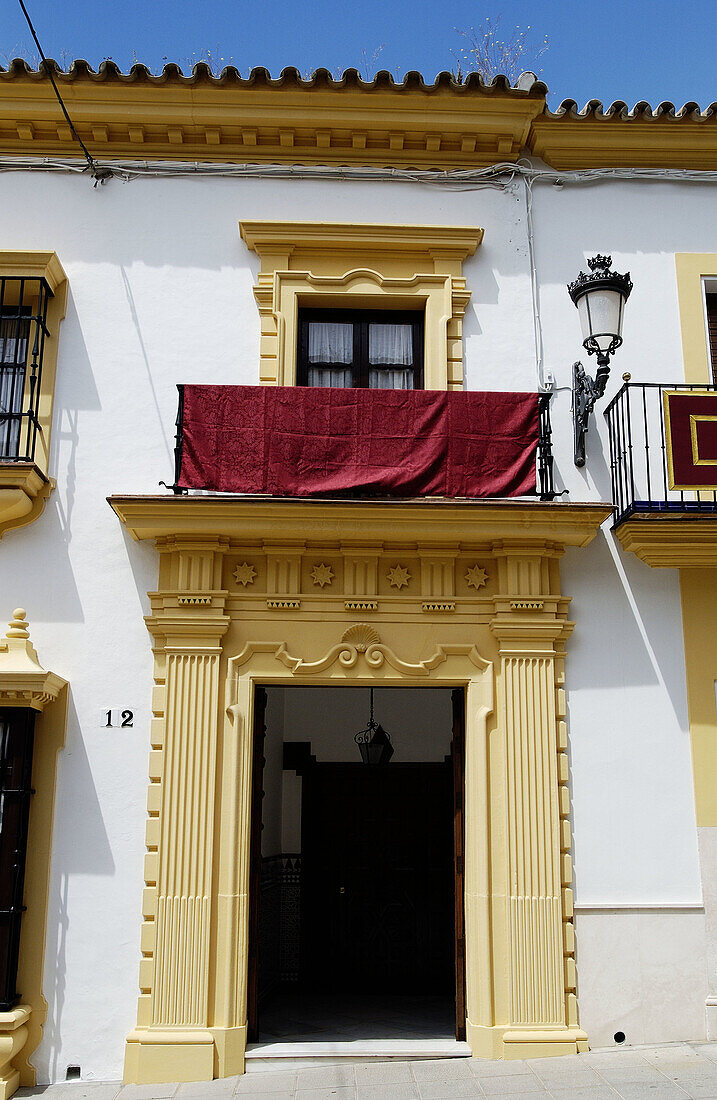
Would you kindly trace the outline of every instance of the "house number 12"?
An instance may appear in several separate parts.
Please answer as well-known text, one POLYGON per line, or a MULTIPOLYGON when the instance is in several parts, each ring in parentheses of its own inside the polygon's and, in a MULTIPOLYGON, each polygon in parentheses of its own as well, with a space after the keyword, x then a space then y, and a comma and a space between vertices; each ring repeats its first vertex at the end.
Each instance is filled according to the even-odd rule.
POLYGON ((103 719, 102 724, 103 728, 124 728, 133 727, 134 712, 128 708, 124 710, 108 710, 103 713, 103 719))

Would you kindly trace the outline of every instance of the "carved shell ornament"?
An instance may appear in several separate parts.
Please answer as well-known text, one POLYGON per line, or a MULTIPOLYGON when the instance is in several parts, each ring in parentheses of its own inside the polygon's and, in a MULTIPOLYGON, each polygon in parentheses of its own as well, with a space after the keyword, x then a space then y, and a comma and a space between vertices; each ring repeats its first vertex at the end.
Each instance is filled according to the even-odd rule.
POLYGON ((358 652, 363 653, 371 646, 380 643, 380 637, 373 627, 367 624, 356 624, 347 629, 342 636, 342 641, 354 647, 358 652))

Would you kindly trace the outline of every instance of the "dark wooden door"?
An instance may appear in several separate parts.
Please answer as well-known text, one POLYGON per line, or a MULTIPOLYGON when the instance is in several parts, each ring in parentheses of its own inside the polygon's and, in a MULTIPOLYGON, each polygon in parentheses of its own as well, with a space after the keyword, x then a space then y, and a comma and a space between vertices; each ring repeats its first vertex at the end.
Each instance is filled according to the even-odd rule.
POLYGON ((456 1039, 465 1042, 466 1034, 465 926, 464 826, 465 725, 465 689, 455 689, 452 694, 452 710, 453 732, 451 750, 453 770, 453 814, 454 896, 455 951, 456 1021, 456 1039))
POLYGON ((257 1041, 259 1036, 258 1016, 259 1008, 259 911, 261 884, 261 847, 263 784, 265 721, 267 694, 264 688, 256 686, 254 704, 253 749, 251 799, 249 899, 248 975, 247 988, 247 1020, 249 1041, 257 1041))
POLYGON ((358 764, 316 764, 304 776, 302 843, 303 876, 302 897, 302 971, 305 984, 328 991, 356 992, 451 993, 454 979, 453 780, 450 764, 391 764, 380 769, 358 764))

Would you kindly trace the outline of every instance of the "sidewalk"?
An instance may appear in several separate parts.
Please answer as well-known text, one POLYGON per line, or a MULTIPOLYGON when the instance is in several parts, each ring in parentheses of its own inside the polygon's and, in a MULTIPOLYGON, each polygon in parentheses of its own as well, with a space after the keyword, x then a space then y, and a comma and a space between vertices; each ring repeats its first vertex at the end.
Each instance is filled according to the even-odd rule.
POLYGON ((613 1049, 557 1058, 509 1062, 465 1058, 404 1062, 372 1062, 301 1069, 278 1065, 276 1071, 251 1070, 243 1076, 209 1083, 125 1086, 116 1083, 72 1082, 18 1090, 17 1097, 42 1097, 48 1100, 199 1100, 205 1098, 248 1100, 420 1100, 509 1097, 518 1100, 608 1100, 619 1096, 625 1100, 692 1098, 702 1100, 717 1100, 717 1042, 668 1044, 660 1046, 613 1049))

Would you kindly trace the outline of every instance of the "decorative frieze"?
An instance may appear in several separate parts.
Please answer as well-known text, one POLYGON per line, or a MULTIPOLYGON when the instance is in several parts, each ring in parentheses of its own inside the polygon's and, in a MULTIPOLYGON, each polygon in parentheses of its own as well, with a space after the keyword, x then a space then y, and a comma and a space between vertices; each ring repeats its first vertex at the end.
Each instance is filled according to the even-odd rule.
POLYGON ((421 589, 423 597, 438 598, 451 598, 455 596, 455 556, 438 556, 423 553, 420 560, 421 576, 421 589))
MULTIPOLYGON (((227 584, 234 597, 251 601, 258 599, 270 610, 295 610, 322 602, 347 611, 378 611, 380 592, 384 598, 400 595, 408 610, 418 613, 433 611, 453 611, 462 604, 480 599, 487 609, 492 607, 489 596, 481 590, 486 587, 490 568, 488 561, 483 564, 455 545, 439 553, 434 545, 404 543, 394 549, 389 544, 357 546, 337 543, 326 543, 319 553, 309 545, 272 544, 266 539, 260 552, 247 553, 243 548, 227 562, 227 584), (460 580, 460 592, 455 591, 457 576, 460 580)), ((189 601, 188 596, 181 598, 183 604, 189 601)))

